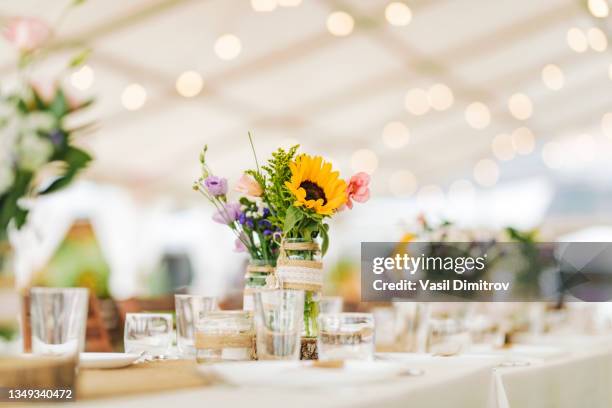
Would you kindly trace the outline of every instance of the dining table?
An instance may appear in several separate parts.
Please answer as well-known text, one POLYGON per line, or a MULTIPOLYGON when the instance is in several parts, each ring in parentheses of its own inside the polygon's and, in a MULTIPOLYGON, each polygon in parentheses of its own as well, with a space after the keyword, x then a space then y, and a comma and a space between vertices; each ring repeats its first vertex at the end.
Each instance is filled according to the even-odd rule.
MULTIPOLYGON (((253 385, 229 383, 220 378, 208 376, 202 366, 191 360, 173 360, 142 363, 119 369, 81 369, 78 376, 77 401, 66 403, 65 407, 90 408, 110 406, 156 408, 202 406, 265 408, 286 405, 292 408, 361 407, 408 407, 531 408, 574 408, 578 407, 601 408, 612 406, 612 336, 604 335, 556 333, 544 335, 518 337, 516 343, 506 348, 475 347, 464 353, 449 356, 417 353, 376 353, 376 360, 396 363, 406 368, 406 372, 391 379, 354 384, 311 384, 302 387, 299 383, 290 386, 273 378, 264 384, 253 385)), ((57 403, 47 405, 57 407, 57 403)))

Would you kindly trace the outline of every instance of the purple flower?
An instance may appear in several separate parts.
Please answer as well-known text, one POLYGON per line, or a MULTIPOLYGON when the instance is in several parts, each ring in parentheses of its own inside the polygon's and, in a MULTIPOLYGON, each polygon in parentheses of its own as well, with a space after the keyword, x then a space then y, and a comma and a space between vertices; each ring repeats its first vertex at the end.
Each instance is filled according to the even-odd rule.
POLYGON ((229 224, 237 220, 240 214, 240 203, 226 203, 223 210, 221 210, 214 214, 212 218, 216 222, 222 224, 229 224))
POLYGON ((55 146, 59 146, 63 143, 64 139, 64 136, 60 129, 54 129, 49 135, 49 137, 51 141, 55 146))
POLYGON ((271 228, 271 224, 270 221, 263 219, 265 220, 260 220, 258 223, 258 225, 262 228, 266 229, 271 228))
POLYGON ((248 218, 246 220, 246 224, 248 228, 253 229, 254 227, 254 223, 252 219, 248 218))
POLYGON ((272 234, 272 231, 268 229, 267 229, 263 231, 263 235, 266 236, 268 236, 272 234))
POLYGON ((205 179, 204 183, 209 193, 214 196, 219 196, 227 194, 227 179, 211 175, 205 179))
POLYGON ((238 220, 240 223, 240 224, 244 225, 246 222, 246 214, 243 212, 241 212, 239 216, 238 220))

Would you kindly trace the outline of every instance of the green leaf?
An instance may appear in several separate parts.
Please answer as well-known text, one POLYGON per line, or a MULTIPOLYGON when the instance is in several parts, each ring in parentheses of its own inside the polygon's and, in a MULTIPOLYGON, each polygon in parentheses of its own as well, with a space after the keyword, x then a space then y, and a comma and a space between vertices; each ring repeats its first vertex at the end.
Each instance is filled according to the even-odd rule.
POLYGON ((77 54, 70 60, 69 65, 70 68, 75 68, 79 67, 85 63, 91 54, 92 50, 90 48, 86 48, 77 54))
POLYGON ((47 187, 40 192, 40 194, 47 194, 61 189, 69 185, 80 170, 87 166, 87 165, 93 158, 86 152, 80 149, 73 147, 69 147, 66 152, 63 159, 66 162, 67 166, 66 172, 61 176, 55 180, 47 187))
POLYGON ((66 115, 70 110, 68 102, 62 90, 58 89, 53 100, 50 105, 49 109, 56 118, 60 119, 66 115))
POLYGON ((0 230, 5 231, 13 219, 16 227, 19 228, 24 225, 29 211, 20 207, 18 201, 27 194, 33 176, 31 172, 22 171, 18 171, 12 186, 8 193, 2 198, 2 204, 0 207, 0 230))
POLYGON ((329 242, 328 225, 326 224, 318 224, 320 225, 319 234, 320 234, 322 239, 321 252, 321 253, 323 257, 326 253, 329 247, 329 242))
POLYGON ((287 209, 283 230, 285 234, 289 233, 304 217, 304 215, 302 211, 296 207, 292 206, 287 209))

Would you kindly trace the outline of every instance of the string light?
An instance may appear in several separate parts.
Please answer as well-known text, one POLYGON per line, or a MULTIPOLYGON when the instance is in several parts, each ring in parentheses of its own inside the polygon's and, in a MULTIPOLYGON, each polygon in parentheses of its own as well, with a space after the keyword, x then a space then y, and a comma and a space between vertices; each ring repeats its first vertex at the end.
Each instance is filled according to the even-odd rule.
POLYGON ((139 109, 143 106, 146 101, 147 95, 145 88, 139 84, 134 83, 127 86, 122 93, 121 98, 122 104, 127 110, 134 111, 139 109))
POLYGON ((89 89, 92 85, 94 81, 94 72, 92 68, 87 65, 83 65, 81 68, 71 74, 70 79, 71 84, 77 89, 83 91, 89 89))
POLYGON ((214 47, 215 52, 220 59, 225 60, 231 60, 235 58, 240 54, 242 47, 240 39, 236 36, 232 34, 224 34, 219 37, 216 41, 214 47))
POLYGON ((587 37, 590 47, 594 50, 598 52, 603 52, 607 49, 608 43, 607 38, 605 34, 601 29, 595 27, 591 27, 587 32, 587 37))
POLYGON ((531 99, 526 95, 521 93, 517 93, 512 95, 509 99, 508 103, 508 107, 510 112, 516 119, 521 120, 525 120, 532 116, 533 110, 533 105, 531 99))
POLYGON ((432 108, 436 110, 441 111, 445 110, 451 107, 454 101, 453 93, 449 87, 443 84, 439 83, 433 85, 429 90, 427 95, 429 104, 432 108))
POLYGON ((422 115, 428 112, 430 108, 427 92, 420 88, 416 88, 408 91, 405 97, 405 107, 408 112, 417 115, 422 115))
POLYGON ((490 123, 490 112, 487 106, 480 102, 476 102, 469 104, 465 111, 465 117, 468 124, 472 127, 476 129, 483 129, 487 127, 490 123))
POLYGON ((476 163, 473 173, 475 181, 480 185, 484 187, 490 187, 494 186, 497 182, 499 178, 499 167, 496 162, 490 159, 482 159, 476 163))
POLYGON ((410 22, 412 18, 412 13, 410 9, 406 4, 399 2, 393 2, 389 3, 385 9, 385 16, 387 20, 391 25, 398 26, 407 26, 410 22))
POLYGON ((300 5, 302 1, 303 0, 278 0, 278 2, 279 6, 284 7, 296 7, 300 5))
POLYGON ((588 0, 588 8, 591 13, 594 17, 601 18, 606 18, 609 14, 609 7, 606 0, 588 0))
POLYGON ((362 171, 371 174, 377 169, 378 165, 378 158, 376 154, 372 151, 368 149, 361 149, 354 152, 351 158, 351 165, 352 169, 356 172, 362 171))
POLYGON ((574 27, 568 30, 566 39, 569 46, 572 50, 576 52, 581 53, 586 51, 588 46, 588 42, 586 37, 582 30, 574 27))
POLYGON ((492 141, 492 149, 493 153, 497 159, 501 160, 506 161, 513 159, 515 154, 512 137, 508 134, 503 133, 495 136, 492 141))
POLYGON ((552 90, 560 90, 564 85, 564 77, 563 72, 559 66, 552 64, 547 64, 542 70, 542 80, 547 87, 552 90))
POLYGON ((352 33, 354 26, 354 20, 352 16, 345 12, 341 11, 337 11, 332 13, 328 16, 327 23, 327 27, 329 31, 332 35, 339 36, 347 36, 352 33))
POLYGON ((277 1, 275 0, 251 0, 251 5, 254 10, 258 12, 269 12, 274 10, 277 6, 277 1))
POLYGON ((516 152, 520 154, 525 155, 532 153, 535 148, 535 137, 533 133, 529 128, 523 127, 519 127, 512 132, 512 144, 516 152))
POLYGON ((177 92, 181 95, 185 97, 193 97, 199 94, 203 87, 203 80, 200 74, 194 71, 186 71, 181 74, 178 78, 176 82, 176 86, 177 92))
POLYGON ((383 129, 382 135, 383 141, 388 148, 394 149, 398 149, 403 147, 409 142, 410 138, 410 134, 408 129, 402 122, 396 121, 392 121, 385 125, 383 129))
POLYGON ((394 195, 399 196, 409 196, 415 193, 417 186, 417 181, 415 176, 410 171, 406 170, 401 170, 392 174, 389 180, 389 189, 394 195))

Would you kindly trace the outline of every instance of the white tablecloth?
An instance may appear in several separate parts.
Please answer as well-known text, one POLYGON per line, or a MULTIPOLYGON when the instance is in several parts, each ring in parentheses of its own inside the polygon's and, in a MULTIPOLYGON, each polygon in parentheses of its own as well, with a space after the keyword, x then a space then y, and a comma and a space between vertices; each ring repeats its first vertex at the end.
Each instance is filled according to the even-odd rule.
POLYGON ((547 353, 540 358, 536 355, 522 355, 513 357, 512 351, 502 355, 492 353, 488 355, 475 354, 452 357, 437 357, 418 355, 397 355, 408 367, 425 369, 425 375, 414 377, 401 377, 393 381, 356 387, 324 387, 313 389, 277 389, 272 383, 270 387, 249 387, 213 386, 192 390, 108 400, 85 401, 66 405, 70 407, 103 407, 108 406, 157 408, 203 406, 211 407, 268 408, 283 405, 291 408, 360 407, 380 406, 387 407, 435 408, 439 407, 494 408, 575 408, 579 407, 598 408, 612 408, 612 338, 582 336, 537 338, 537 343, 558 347, 561 353, 547 353), (514 367, 500 367, 500 362, 513 360, 530 362, 528 366, 514 367))

